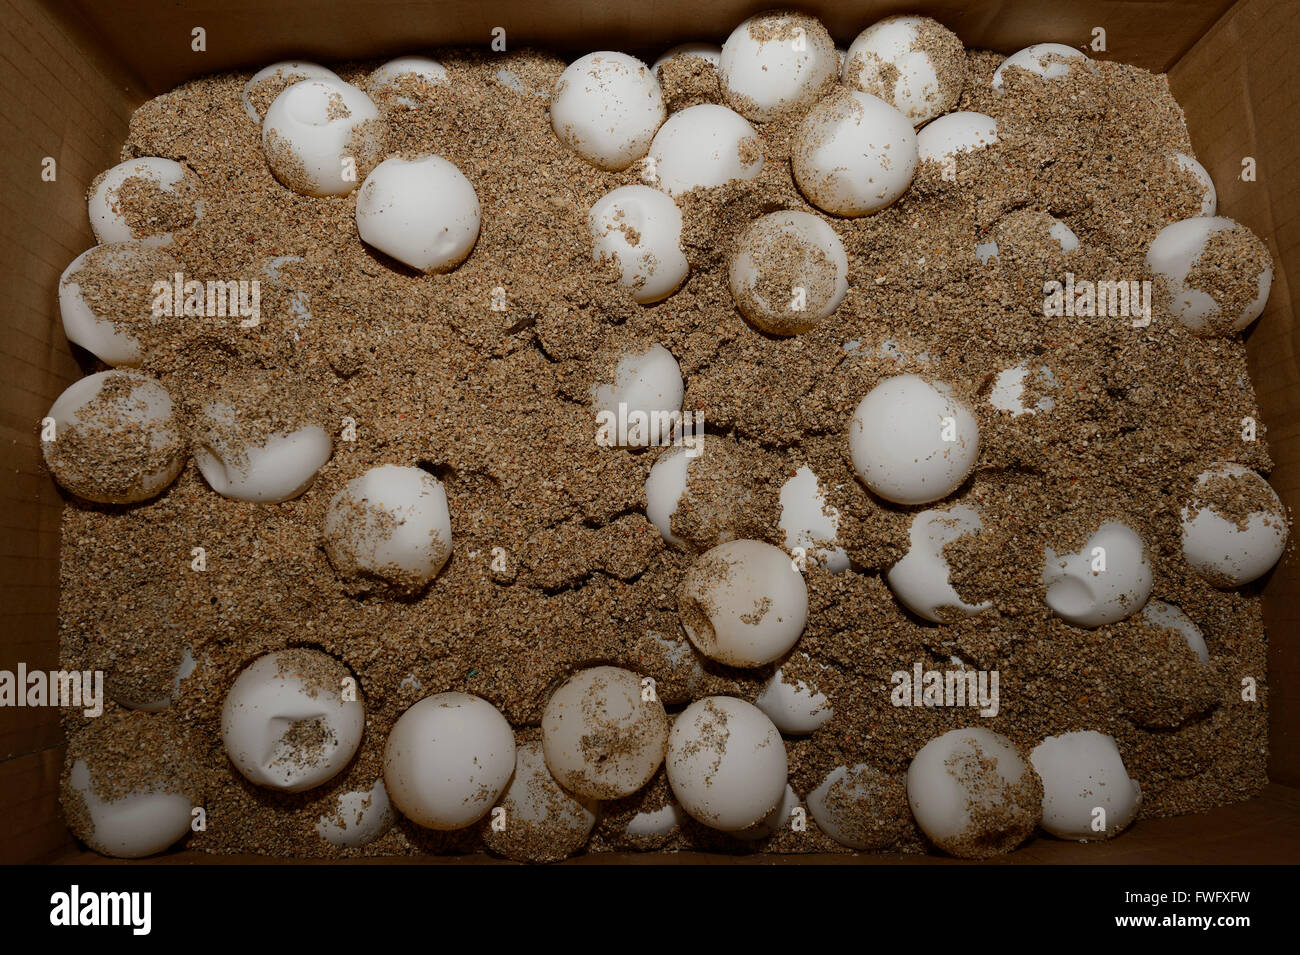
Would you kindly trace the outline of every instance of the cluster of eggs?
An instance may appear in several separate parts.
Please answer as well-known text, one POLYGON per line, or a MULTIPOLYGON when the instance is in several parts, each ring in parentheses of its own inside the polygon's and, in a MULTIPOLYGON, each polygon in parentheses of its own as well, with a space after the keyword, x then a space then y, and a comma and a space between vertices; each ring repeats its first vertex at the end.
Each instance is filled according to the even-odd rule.
MULTIPOLYGON (((949 30, 924 17, 891 17, 862 32, 842 58, 818 20, 784 12, 751 17, 719 49, 696 43, 666 54, 713 62, 728 105, 698 104, 669 116, 654 68, 621 53, 595 52, 572 63, 557 80, 550 107, 555 136, 597 168, 619 171, 643 160, 649 185, 622 186, 595 203, 588 216, 595 260, 613 263, 634 300, 646 305, 670 297, 689 277, 677 196, 759 176, 764 164, 759 124, 802 110, 791 162, 792 179, 817 213, 791 208, 749 222, 732 251, 728 280, 735 307, 756 329, 776 337, 802 334, 836 312, 850 288, 849 263, 832 218, 870 216, 905 194, 920 164, 995 145, 998 123, 987 115, 952 111, 967 80, 962 44, 949 30)), ((638 813, 627 834, 667 832, 686 818, 742 839, 762 838, 784 825, 800 798, 790 789, 784 736, 812 734, 833 715, 832 703, 812 682, 787 680, 779 666, 753 702, 723 695, 694 699, 671 719, 651 680, 619 667, 596 666, 573 673, 547 700, 538 739, 523 741, 491 702, 465 693, 436 693, 415 703, 394 723, 385 745, 382 776, 365 789, 341 793, 316 830, 339 847, 360 847, 384 835, 399 813, 418 826, 445 831, 481 825, 486 844, 513 859, 556 860, 582 848, 604 803, 637 793, 663 769, 673 810, 638 813)), ((1037 827, 1065 839, 1113 836, 1136 817, 1141 795, 1110 736, 1084 731, 1043 739, 1026 757, 1010 740, 984 728, 948 732, 920 748, 903 780, 867 764, 837 766, 805 799, 821 830, 848 847, 880 848, 865 821, 897 793, 932 844, 955 855, 980 857, 1014 848, 1037 827)), ((149 316, 98 316, 75 283, 82 267, 144 266, 168 277, 181 269, 165 252, 170 234, 139 234, 116 195, 133 178, 189 198, 194 221, 202 215, 201 187, 173 160, 148 158, 123 163, 99 179, 89 203, 98 246, 71 263, 60 285, 67 336, 116 368, 75 383, 53 405, 46 457, 59 484, 87 500, 127 504, 160 494, 184 466, 186 441, 171 399, 158 381, 130 369, 143 358, 129 324, 149 316), (108 442, 135 469, 108 482, 87 449, 108 442)), ((253 76, 243 106, 260 128, 268 166, 281 184, 309 197, 357 194, 356 223, 362 242, 417 272, 448 271, 472 253, 481 213, 472 183, 442 157, 382 158, 386 119, 367 93, 317 64, 286 61, 253 76)), ((805 628, 810 604, 796 549, 834 572, 849 566, 823 486, 813 470, 800 466, 780 490, 785 549, 736 535, 732 522, 745 505, 702 501, 690 510, 705 527, 688 534, 672 520, 698 478, 729 453, 720 438, 698 456, 679 448, 660 455, 646 481, 647 512, 669 545, 697 554, 678 589, 680 627, 695 651, 728 667, 764 668, 789 658, 805 628)), ((324 785, 350 765, 366 729, 365 699, 352 672, 324 653, 298 648, 253 660, 232 683, 222 709, 221 736, 232 766, 257 787, 297 793, 324 785)), ((903 374, 880 382, 857 404, 847 431, 853 467, 872 494, 904 507, 936 503, 958 491, 976 466, 981 440, 974 415, 948 383, 903 374)), ((421 468, 384 465, 352 479, 331 498, 323 528, 326 553, 342 577, 417 593, 436 576, 452 554, 450 520, 444 488, 421 468)), ((1205 639, 1180 610, 1154 600, 1144 542, 1126 525, 1109 522, 1076 553, 1044 552, 1043 583, 1049 608, 1075 627, 1098 627, 1141 611, 1149 624, 1178 631, 1204 662, 1205 639)), ((197 465, 212 488, 233 499, 273 503, 304 493, 331 455, 330 436, 317 421, 252 444, 238 441, 240 408, 217 397, 201 407, 190 442, 197 465)), ((1267 268, 1217 297, 1186 284, 1217 232, 1246 230, 1215 215, 1213 185, 1195 159, 1175 157, 1206 186, 1203 216, 1170 225, 1151 243, 1148 261, 1179 320, 1198 333, 1241 330, 1262 311, 1272 273, 1267 268)), ((1209 482, 1239 482, 1259 498, 1272 492, 1256 473, 1226 462, 1200 476, 1181 515, 1187 562, 1216 586, 1239 586, 1267 572, 1285 544, 1286 516, 1275 496, 1243 521, 1220 514, 1197 495, 1209 482)), ((102 800, 82 762, 65 781, 88 808, 79 835, 99 851, 129 857, 159 851, 185 835, 193 795, 159 778, 122 800, 102 800)), ((901 604, 927 621, 987 610, 955 593, 942 552, 948 544, 983 527, 978 509, 962 504, 915 513, 909 551, 886 575, 901 604)), ((621 356, 609 381, 591 388, 594 411, 641 413, 651 424, 619 437, 625 447, 665 444, 680 420, 684 384, 674 355, 657 343, 621 356)), ((1045 43, 1010 56, 993 76, 996 91, 1019 70, 1047 82, 1088 60, 1074 49, 1045 43)), ((450 81, 435 61, 407 56, 379 68, 367 83, 413 108, 406 79, 434 88, 450 81)), ((1023 404, 1028 364, 1003 370, 989 400, 1014 415, 1051 411, 1051 397, 1023 404)), ((1063 222, 1042 225, 1067 254, 1079 241, 1063 222)))

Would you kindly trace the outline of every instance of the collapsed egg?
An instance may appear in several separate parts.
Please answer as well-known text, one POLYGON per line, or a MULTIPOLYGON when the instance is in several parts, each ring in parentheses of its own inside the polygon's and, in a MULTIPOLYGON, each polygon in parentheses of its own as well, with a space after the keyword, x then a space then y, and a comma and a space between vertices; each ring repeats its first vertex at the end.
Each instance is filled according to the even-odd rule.
POLYGON ((1272 259, 1267 247, 1252 231, 1230 219, 1214 216, 1199 216, 1167 225, 1150 244, 1145 263, 1160 280, 1158 292, 1170 310, 1184 326, 1195 333, 1205 335, 1226 335, 1245 329, 1262 313, 1270 292, 1273 274, 1272 259))
POLYGON ((747 120, 727 107, 706 103, 692 106, 674 113, 656 133, 649 149, 649 159, 653 161, 653 182, 660 188, 675 196, 697 188, 712 188, 736 179, 751 180, 761 172, 764 160, 760 137, 747 120))
POLYGON ((496 806, 505 812, 498 826, 486 825, 482 836, 488 848, 512 860, 538 863, 559 861, 579 851, 586 843, 596 823, 598 806, 593 800, 577 796, 563 788, 548 769, 540 742, 527 742, 517 746, 515 771, 509 785, 496 806))
POLYGON ((339 848, 360 848, 383 836, 395 823, 395 816, 382 778, 376 780, 370 790, 353 790, 337 795, 332 812, 319 818, 315 828, 318 835, 327 842, 339 848))
POLYGON ((1141 788, 1138 782, 1129 778, 1114 738, 1091 730, 1047 737, 1031 752, 1030 760, 1043 786, 1042 828, 1058 838, 1082 841, 1112 838, 1129 825, 1136 816, 1141 802, 1141 788))
POLYGON ((362 241, 412 268, 425 273, 447 271, 460 264, 470 253, 479 235, 481 216, 480 204, 473 186, 454 164, 438 156, 427 155, 413 160, 393 156, 378 164, 366 178, 357 199, 356 212, 357 229, 362 241))
POLYGON ((265 157, 275 177, 288 188, 303 195, 319 197, 349 194, 382 159, 387 128, 372 100, 360 89, 344 82, 328 80, 306 80, 290 86, 278 95, 267 111, 262 127, 262 141, 265 157))
POLYGON ((800 211, 773 212, 751 223, 739 239, 729 267, 729 287, 736 306, 748 321, 769 334, 786 336, 806 332, 837 309, 848 291, 848 260, 840 237, 826 221, 812 214, 800 211))
POLYGON ((59 302, 62 324, 68 340, 84 348, 107 364, 117 366, 139 366, 145 357, 141 336, 155 330, 164 320, 156 308, 155 282, 172 282, 183 267, 176 259, 162 251, 137 242, 99 244, 78 256, 63 272, 59 281, 59 302))
POLYGON ((594 165, 606 170, 622 170, 645 155, 656 132, 667 116, 660 86, 653 72, 640 60, 618 52, 595 52, 579 58, 564 70, 555 84, 550 107, 552 126, 557 137, 572 150, 594 165))
POLYGON ((98 243, 122 243, 135 240, 153 248, 173 243, 173 233, 188 227, 203 216, 202 189, 198 179, 179 163, 171 159, 145 157, 125 161, 100 174, 92 183, 88 206, 90 223, 98 243))
POLYGON ((1101 524, 1079 551, 1058 556, 1054 548, 1046 546, 1043 579, 1048 607, 1069 623, 1077 627, 1092 628, 1119 621, 1141 610, 1151 592, 1153 580, 1143 541, 1133 530, 1117 521, 1101 524))
POLYGON ((719 66, 724 94, 730 106, 748 119, 765 122, 809 105, 831 88, 838 71, 838 59, 833 42, 823 25, 814 18, 799 13, 765 13, 749 18, 735 28, 723 45, 719 66))
POLYGON ((956 106, 967 78, 965 49, 957 35, 933 19, 917 16, 890 16, 863 30, 848 48, 843 69, 843 82, 847 85, 878 97, 898 109, 917 126, 922 125, 956 106))
POLYGON ((1286 512, 1276 494, 1261 476, 1245 467, 1227 462, 1220 462, 1198 476, 1191 497, 1180 511, 1183 554, 1189 565, 1216 587, 1237 587, 1261 577, 1275 565, 1284 550, 1288 535, 1286 512))
POLYGON ((1078 59, 1087 61, 1086 55, 1077 49, 1057 43, 1044 43, 1029 46, 1011 55, 995 70, 991 85, 994 90, 1002 92, 1004 84, 1004 75, 1008 68, 1014 67, 1027 71, 1044 79, 1056 79, 1068 75, 1073 64, 1065 61, 1078 59))
POLYGON ((672 198, 660 191, 643 185, 630 185, 617 188, 600 199, 590 210, 588 221, 593 241, 593 258, 598 262, 612 261, 620 272, 620 283, 629 289, 634 300, 642 304, 650 304, 670 296, 685 280, 689 267, 681 246, 682 214, 672 198))
POLYGON ((909 551, 886 573, 888 584, 899 599, 909 610, 931 622, 943 622, 954 612, 970 616, 991 608, 991 601, 970 605, 960 597, 950 582, 950 568, 943 554, 945 546, 965 536, 979 533, 983 523, 976 508, 962 504, 943 510, 927 510, 919 513, 912 519, 909 551))

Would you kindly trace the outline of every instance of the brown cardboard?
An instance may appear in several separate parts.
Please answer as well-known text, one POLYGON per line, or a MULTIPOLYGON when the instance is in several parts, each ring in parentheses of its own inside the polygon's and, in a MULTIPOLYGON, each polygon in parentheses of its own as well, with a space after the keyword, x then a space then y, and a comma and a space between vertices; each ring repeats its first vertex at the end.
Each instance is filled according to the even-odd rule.
MULTIPOLYGON (((0 132, 0 257, 4 271, 4 335, 0 337, 0 433, 6 453, 0 480, 0 669, 53 667, 57 658, 57 607, 60 494, 42 471, 35 427, 56 395, 81 373, 57 321, 55 286, 65 264, 92 243, 83 198, 90 179, 116 161, 132 110, 150 96, 203 73, 257 66, 288 55, 326 60, 415 52, 441 44, 487 44, 493 27, 505 26, 509 46, 543 45, 572 50, 609 48, 652 53, 678 41, 720 39, 746 15, 775 4, 724 0, 704 6, 684 0, 628 5, 592 0, 442 0, 436 3, 411 0, 231 0, 177 4, 146 0, 0 0, 0 132), (58 161, 57 182, 41 181, 43 157, 58 161), (206 52, 190 48, 195 26, 206 29, 206 52)), ((1106 57, 1165 72, 1186 114, 1196 150, 1219 186, 1221 213, 1238 219, 1269 240, 1278 266, 1268 310, 1247 338, 1252 372, 1277 466, 1271 482, 1291 508, 1300 508, 1300 369, 1295 338, 1295 296, 1300 274, 1300 187, 1295 165, 1300 123, 1290 112, 1300 97, 1300 18, 1287 0, 965 0, 821 0, 798 5, 823 20, 841 44, 885 13, 926 12, 953 28, 969 46, 1009 52, 1034 42, 1057 41, 1083 47, 1099 26, 1106 30, 1106 57), (1253 184, 1238 177, 1242 156, 1255 156, 1259 176, 1253 184)), ((1300 854, 1300 702, 1300 647, 1296 647, 1300 561, 1291 557, 1273 573, 1264 590, 1270 649, 1267 687, 1272 716, 1272 784, 1258 798, 1203 815, 1144 821, 1115 842, 1085 846, 1038 839, 999 863, 1296 862, 1300 854)), ((77 847, 62 825, 55 791, 62 757, 57 710, 0 708, 0 861, 103 861, 77 847)), ((607 856, 576 860, 577 864, 656 861, 738 863, 795 861, 788 858, 685 855, 665 857, 607 856)), ((952 860, 839 855, 796 857, 799 862, 941 863, 952 860)), ((181 852, 155 861, 169 863, 253 861, 181 852)))

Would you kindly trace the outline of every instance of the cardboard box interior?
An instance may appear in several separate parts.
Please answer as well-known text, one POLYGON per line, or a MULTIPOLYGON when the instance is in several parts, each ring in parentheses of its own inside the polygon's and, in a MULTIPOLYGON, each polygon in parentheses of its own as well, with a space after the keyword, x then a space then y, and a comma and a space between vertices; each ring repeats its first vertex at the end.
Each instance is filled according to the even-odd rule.
MULTIPOLYGON (((574 52, 605 48, 653 54, 678 41, 720 40, 744 17, 774 4, 722 0, 705 6, 681 0, 626 5, 587 0, 440 0, 352 0, 348 3, 250 0, 169 4, 138 0, 0 0, 0 60, 3 191, 0 242, 6 306, 0 350, 0 433, 7 453, 0 483, 4 547, 0 555, 0 669, 56 668, 61 497, 42 467, 36 426, 56 396, 81 374, 57 318, 56 285, 65 264, 93 243, 83 196, 93 176, 116 162, 132 111, 147 98, 204 73, 259 66, 287 56, 326 60, 415 52, 439 45, 487 44, 493 27, 505 27, 510 48, 541 45, 574 52), (191 50, 192 29, 206 30, 206 52, 191 50), (57 161, 56 181, 41 179, 47 156, 57 161)), ((970 46, 1008 53, 1034 42, 1090 43, 1095 26, 1105 28, 1107 57, 1166 73, 1184 110, 1197 155, 1216 181, 1221 210, 1268 240, 1278 266, 1267 311, 1246 337, 1251 369, 1276 467, 1270 481, 1289 508, 1300 509, 1300 385, 1292 273, 1300 286, 1300 123, 1293 110, 1300 97, 1300 6, 1291 0, 1173 0, 1137 3, 1120 0, 916 0, 821 0, 797 5, 822 19, 841 45, 886 13, 922 12, 942 20, 970 46), (1255 181, 1240 178, 1244 157, 1255 160, 1255 181)), ((1144 821, 1115 843, 1081 846, 1040 839, 1004 860, 1011 862, 1295 862, 1300 853, 1300 648, 1293 643, 1300 619, 1300 560, 1285 558, 1263 587, 1269 642, 1267 697, 1271 712, 1271 785, 1256 799, 1200 816, 1144 821)), ((79 848, 63 826, 56 793, 63 754, 57 709, 4 707, 0 712, 0 862, 99 859, 79 848)), ((817 861, 917 861, 866 856, 818 856, 817 861)), ((208 857, 182 852, 163 861, 203 861, 208 857)))

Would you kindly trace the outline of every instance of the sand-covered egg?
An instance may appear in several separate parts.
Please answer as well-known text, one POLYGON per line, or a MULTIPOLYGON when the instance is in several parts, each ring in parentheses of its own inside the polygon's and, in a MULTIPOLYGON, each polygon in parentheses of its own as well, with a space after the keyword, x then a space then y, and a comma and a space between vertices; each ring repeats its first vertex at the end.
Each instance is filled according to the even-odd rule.
POLYGON ((911 611, 929 621, 940 622, 958 615, 972 616, 992 607, 991 600, 973 604, 962 599, 950 582, 951 571, 944 554, 945 547, 966 536, 978 534, 983 526, 979 512, 969 505, 959 504, 947 509, 926 510, 915 515, 911 523, 908 553, 887 572, 886 580, 898 599, 911 611))
POLYGON ((1111 838, 1128 826, 1136 816, 1141 803, 1141 786, 1129 777, 1116 742, 1112 737, 1095 731, 1081 731, 1046 737, 1031 753, 1029 758, 1043 786, 1042 828, 1058 838, 1081 841, 1088 841, 1111 838))
POLYGON ((588 54, 570 64, 556 81, 550 104, 552 128, 560 141, 598 168, 621 171, 646 154, 654 135, 667 116, 661 89, 653 72, 639 59, 622 53, 605 51, 588 54))
POLYGON ((579 671, 551 695, 542 714, 542 737, 547 766, 561 785, 578 795, 593 799, 609 800, 627 796, 647 783, 663 761, 668 731, 668 718, 651 682, 628 670, 605 665, 579 671))
POLYGON ((436 88, 451 85, 447 70, 441 63, 428 57, 414 56, 403 56, 388 61, 371 73, 367 81, 367 87, 374 96, 390 95, 398 105, 411 109, 417 108, 430 92, 436 88))
POLYGON ((765 122, 813 103, 833 86, 838 72, 838 60, 833 41, 822 24, 814 18, 798 13, 773 12, 750 17, 735 28, 723 45, 719 69, 727 104, 748 119, 765 122))
POLYGON ((362 241, 408 266, 424 273, 446 271, 460 264, 470 253, 479 235, 481 219, 480 204, 472 184, 454 164, 439 156, 426 155, 415 159, 392 157, 380 162, 365 179, 357 198, 356 213, 357 230, 362 241))
POLYGON ((1142 622, 1150 627, 1175 633, 1184 640, 1188 647, 1203 665, 1209 662, 1209 652, 1203 633, 1191 618, 1177 606, 1158 600, 1149 600, 1142 610, 1142 622))
POLYGON ((946 853, 963 858, 981 859, 1012 851, 1032 833, 1041 818, 1043 789, 1035 772, 1008 738, 980 726, 946 732, 922 746, 907 770, 907 798, 916 822, 929 840, 946 853))
POLYGON ((797 736, 808 735, 821 727, 833 716, 834 710, 827 696, 814 685, 802 679, 788 677, 779 666, 754 701, 755 705, 766 714, 783 734, 797 736))
POLYGON ((880 98, 898 109, 915 125, 919 126, 952 109, 960 97, 968 75, 964 46, 957 35, 933 19, 917 16, 891 16, 872 25, 860 33, 847 50, 842 76, 844 84, 880 98))
POLYGON ((1210 174, 1196 158, 1183 152, 1173 152, 1169 157, 1171 163, 1176 169, 1192 178, 1199 192, 1201 203, 1199 212, 1201 216, 1213 217, 1217 210, 1217 192, 1210 174))
POLYGON ((1059 43, 1042 43, 1023 48, 1005 59, 995 71, 992 80, 992 89, 1001 92, 1004 88, 1004 78, 1007 71, 1012 68, 1024 70, 1048 81, 1066 76, 1074 65, 1073 60, 1087 61, 1086 55, 1079 50, 1059 43))
POLYGON ((1053 394, 1058 388, 1057 379, 1049 367, 1039 361, 1027 360, 1011 367, 1000 370, 994 377, 989 386, 988 401, 996 409, 1007 412, 1013 417, 1050 411, 1056 406, 1053 394))
POLYGON ((120 243, 135 240, 152 247, 172 245, 175 232, 188 228, 203 216, 203 191, 199 178, 176 160, 154 157, 142 157, 125 161, 100 174, 92 183, 88 203, 88 214, 93 232, 99 243, 120 243))
POLYGON ((760 136, 745 118, 725 106, 705 103, 691 106, 672 114, 655 135, 648 154, 655 185, 675 196, 697 188, 712 188, 737 179, 750 180, 758 176, 763 167, 764 159, 760 136))
POLYGON ((318 835, 327 842, 339 848, 360 848, 382 837, 394 824, 395 818, 383 779, 379 777, 369 789, 342 792, 336 798, 331 811, 320 817, 315 827, 318 835))
POLYGON ((720 66, 722 49, 719 45, 700 42, 689 42, 674 46, 659 56, 650 67, 656 78, 661 78, 661 69, 665 63, 676 58, 697 60, 708 64, 716 68, 720 66))
POLYGON ((878 851, 893 847, 910 828, 906 786, 903 776, 889 774, 867 763, 835 766, 807 797, 808 808, 818 827, 829 837, 844 846, 862 851, 878 851))
POLYGON ((751 539, 722 543, 696 558, 683 579, 678 592, 679 619, 689 638, 700 652, 718 662, 740 667, 759 666, 779 659, 795 645, 803 631, 808 615, 807 586, 787 553, 769 544, 751 539))
POLYGON ((599 805, 593 800, 577 796, 560 785, 546 766, 541 743, 534 741, 517 745, 515 770, 509 785, 495 807, 503 812, 493 823, 484 825, 483 840, 489 849, 513 860, 538 863, 559 861, 579 851, 586 843, 596 823, 599 805))
POLYGON ((648 304, 662 300, 677 290, 688 274, 689 266, 682 248, 682 214, 672 198, 663 192, 645 185, 629 185, 614 189, 595 203, 589 212, 588 221, 593 241, 593 256, 596 262, 611 262, 619 269, 621 283, 638 303, 648 304))
POLYGON ((46 464, 59 486, 88 501, 113 504, 133 503, 154 497, 171 484, 183 468, 187 451, 186 437, 170 395, 156 379, 134 371, 114 370, 88 376, 71 384, 52 405, 42 426, 42 448, 46 464))
POLYGON ((978 425, 965 404, 955 398, 946 382, 930 382, 911 373, 888 378, 875 387, 859 402, 849 426, 849 444, 854 468, 869 489, 887 500, 902 504, 921 504, 939 500, 956 490, 970 474, 979 452, 980 440, 978 425))
POLYGON ((1047 604, 1052 611, 1075 627, 1092 628, 1119 621, 1141 610, 1150 595, 1153 583, 1152 571, 1144 542, 1138 534, 1126 525, 1114 521, 1101 524, 1078 551, 1060 554, 1050 545, 1045 547, 1043 577, 1047 604))
POLYGON ((1259 474, 1238 464, 1221 462, 1198 475, 1189 498, 1180 511, 1183 556, 1189 565, 1212 584, 1221 587, 1237 587, 1261 577, 1271 569, 1282 555, 1289 533, 1287 514, 1275 492, 1259 474))
POLYGON ((971 111, 961 111, 946 114, 929 123, 917 133, 917 145, 919 162, 931 161, 943 164, 953 160, 960 154, 973 152, 991 146, 998 141, 998 125, 994 118, 985 114, 971 111))
POLYGON ((667 776, 674 795, 689 816, 709 827, 734 832, 759 823, 778 807, 786 791, 788 765, 785 747, 777 728, 756 706, 734 697, 710 696, 692 703, 675 719, 669 737, 666 761, 667 776))
POLYGON ((166 315, 159 305, 157 283, 172 283, 175 276, 183 271, 181 264, 165 251, 133 241, 98 245, 81 254, 68 265, 59 280, 59 306, 63 328, 68 340, 82 347, 107 364, 115 366, 138 366, 143 361, 147 342, 175 327, 175 316, 166 315))
POLYGON ((316 79, 296 83, 279 94, 267 111, 262 127, 263 152, 274 175, 286 187, 304 195, 318 197, 345 195, 354 191, 382 158, 388 129, 376 105, 362 89, 340 81, 316 79))
POLYGON ((245 85, 241 95, 241 102, 250 119, 260 125, 268 108, 278 95, 287 87, 306 80, 342 81, 336 73, 316 63, 304 61, 280 61, 263 68, 254 74, 245 85))
POLYGON ((806 332, 837 309, 848 292, 848 260, 841 239, 828 222, 810 213, 795 210, 771 213, 754 221, 741 235, 730 261, 729 285, 734 303, 747 320, 769 334, 785 336, 806 332))
POLYGON ((1228 335, 1246 328, 1261 314, 1268 299, 1273 277, 1272 258, 1265 243, 1249 229, 1231 219, 1215 216, 1198 216, 1167 225, 1153 240, 1146 255, 1146 263, 1157 279, 1157 294, 1181 323, 1196 335, 1228 335))
POLYGON ((824 566, 832 572, 839 573, 849 568, 850 561, 845 549, 838 545, 839 511, 827 502, 825 490, 814 471, 806 465, 802 465, 782 485, 780 492, 781 515, 779 525, 785 536, 785 549, 796 556, 801 548, 804 559, 809 563, 824 566))
POLYGON ((667 444, 681 423, 681 406, 684 393, 684 385, 678 363, 667 349, 656 343, 647 348, 629 351, 619 358, 613 369, 611 379, 592 386, 592 407, 597 417, 599 443, 611 447, 643 447, 667 444))
POLYGON ((401 814, 422 827, 445 831, 465 828, 487 815, 507 786, 516 768, 516 746, 514 733, 504 716, 490 703, 479 697, 459 692, 447 692, 425 697, 406 710, 392 727, 384 750, 384 781, 392 803, 401 814))
POLYGON ((857 90, 837 89, 809 111, 799 127, 792 149, 792 171, 799 188, 812 204, 831 214, 849 217, 867 215, 889 206, 909 188, 919 161, 916 135, 910 122, 900 111, 879 98, 857 90))
POLYGON ((337 775, 350 762, 360 743, 365 723, 365 712, 356 679, 344 665, 325 653, 302 647, 265 654, 243 670, 234 681, 226 695, 221 712, 221 735, 229 760, 252 783, 273 789, 297 793, 318 786, 337 775))

